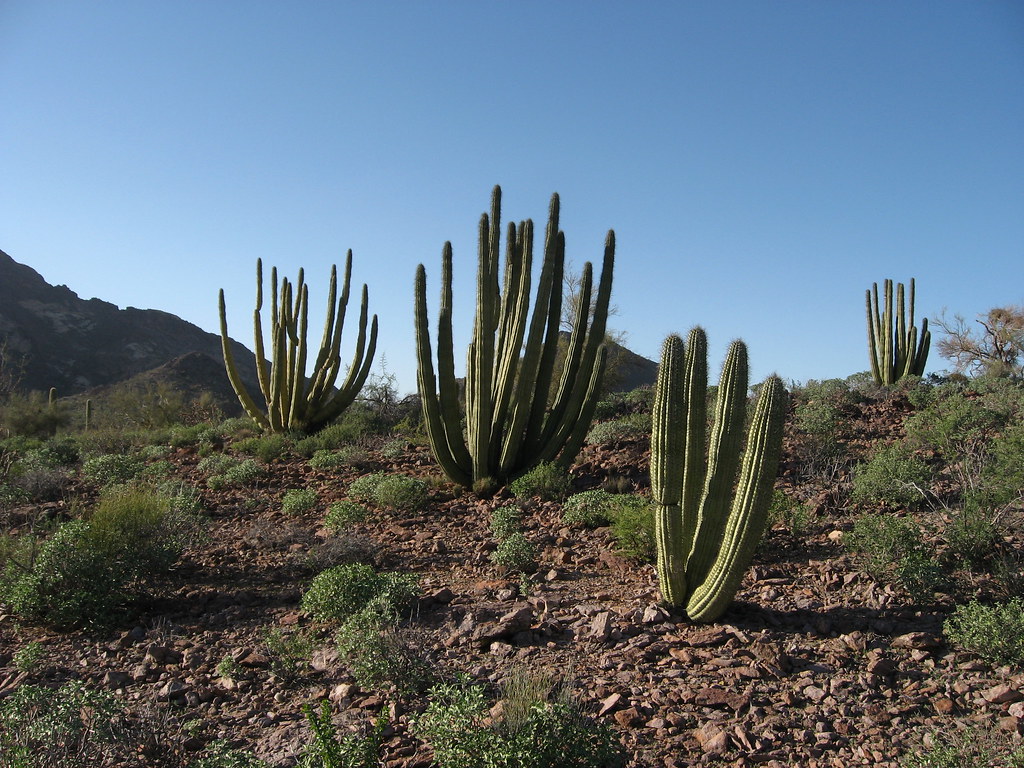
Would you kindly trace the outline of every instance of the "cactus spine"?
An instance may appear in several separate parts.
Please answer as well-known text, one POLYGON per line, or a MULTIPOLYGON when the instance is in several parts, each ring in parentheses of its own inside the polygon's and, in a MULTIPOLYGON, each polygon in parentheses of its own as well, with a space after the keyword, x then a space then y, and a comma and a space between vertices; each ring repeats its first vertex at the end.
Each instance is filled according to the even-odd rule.
POLYGON ((301 268, 295 285, 283 278, 279 287, 276 267, 271 270, 271 363, 266 358, 262 321, 263 285, 262 261, 257 260, 257 295, 254 313, 254 336, 257 373, 260 389, 266 404, 265 410, 258 406, 241 379, 230 348, 226 317, 224 290, 219 293, 219 306, 222 348, 228 377, 246 413, 265 431, 282 432, 296 430, 311 434, 333 421, 352 403, 368 376, 376 346, 378 326, 377 315, 373 316, 367 342, 368 290, 364 283, 355 353, 346 378, 338 390, 335 386, 340 370, 340 345, 349 296, 352 254, 350 249, 347 254, 341 296, 337 297, 337 269, 333 264, 331 269, 327 317, 320 346, 310 378, 306 378, 308 293, 301 268))
POLYGON ((931 336, 926 317, 922 321, 920 337, 914 322, 915 285, 912 277, 909 288, 909 300, 906 306, 909 311, 909 321, 905 310, 904 297, 904 284, 898 283, 896 287, 895 319, 893 308, 893 282, 889 279, 884 280, 884 308, 880 313, 877 283, 873 283, 872 288, 866 292, 866 307, 871 374, 878 385, 892 385, 907 375, 922 376, 930 347, 931 336))
POLYGON ((530 310, 533 251, 533 224, 530 220, 508 225, 503 280, 499 287, 501 189, 493 188, 490 216, 482 214, 479 229, 476 316, 468 357, 466 383, 466 431, 461 425, 452 338, 452 249, 446 242, 442 254, 441 296, 438 322, 436 374, 428 324, 425 268, 420 264, 415 279, 415 318, 419 388, 430 445, 441 467, 450 479, 466 487, 506 481, 542 462, 555 462, 567 468, 579 452, 594 411, 605 366, 604 340, 614 265, 614 231, 608 233, 594 311, 588 322, 594 272, 589 261, 584 267, 576 316, 580 318, 568 343, 564 365, 552 403, 548 406, 559 342, 565 239, 559 228, 559 197, 552 195, 544 246, 543 258, 532 316, 530 310))
POLYGON ((746 346, 740 341, 732 342, 725 362, 716 400, 714 424, 708 437, 705 402, 707 394, 706 337, 702 328, 693 328, 685 345, 680 337, 672 334, 664 342, 654 401, 651 452, 652 495, 656 503, 655 528, 658 579, 665 603, 683 607, 694 621, 715 621, 729 605, 766 526, 767 512, 779 460, 787 392, 778 376, 770 376, 762 386, 744 451, 742 442, 748 379, 746 346))

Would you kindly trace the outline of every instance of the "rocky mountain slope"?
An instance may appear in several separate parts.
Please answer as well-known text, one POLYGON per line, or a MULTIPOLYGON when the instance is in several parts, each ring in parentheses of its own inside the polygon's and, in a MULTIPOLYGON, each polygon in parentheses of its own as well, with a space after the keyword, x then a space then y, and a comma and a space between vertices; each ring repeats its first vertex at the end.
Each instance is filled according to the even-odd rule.
MULTIPOLYGON (((214 374, 212 379, 194 382, 201 389, 222 390, 227 384, 223 368, 220 338, 167 312, 132 308, 123 309, 96 298, 84 300, 67 287, 50 285, 34 270, 0 251, 0 343, 6 343, 6 357, 22 367, 20 385, 24 391, 56 389, 62 397, 113 384, 159 367, 185 355, 199 353, 216 361, 216 365, 199 367, 214 374)), ((236 342, 232 349, 242 371, 253 371, 254 354, 236 342)))

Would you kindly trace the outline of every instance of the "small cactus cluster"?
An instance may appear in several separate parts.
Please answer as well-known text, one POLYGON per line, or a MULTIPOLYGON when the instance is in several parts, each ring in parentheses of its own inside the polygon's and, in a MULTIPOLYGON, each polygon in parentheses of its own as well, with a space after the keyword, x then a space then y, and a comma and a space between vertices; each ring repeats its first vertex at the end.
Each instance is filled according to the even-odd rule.
POLYGON ((729 350, 717 392, 714 423, 708 436, 707 410, 707 342, 703 329, 693 328, 686 344, 675 334, 665 340, 655 393, 651 445, 651 491, 656 504, 655 529, 658 579, 663 600, 673 607, 683 607, 693 621, 716 621, 732 600, 767 523, 767 514, 779 460, 786 407, 786 391, 778 376, 769 376, 761 387, 745 448, 743 444, 748 378, 746 346, 735 340, 729 350))
POLYGON ((614 232, 608 233, 595 305, 591 315, 592 265, 585 264, 576 310, 577 322, 567 345, 561 377, 556 379, 556 360, 559 350, 565 239, 559 228, 559 197, 552 195, 534 311, 529 316, 533 253, 533 224, 530 220, 508 225, 503 286, 499 286, 500 214, 501 189, 494 187, 490 214, 480 217, 475 329, 469 349, 465 395, 466 431, 462 425, 452 339, 452 248, 447 242, 442 253, 441 297, 438 322, 436 374, 427 317, 426 274, 422 263, 417 270, 415 284, 415 317, 419 388, 430 446, 443 471, 455 484, 483 489, 507 482, 540 463, 553 462, 567 468, 579 452, 595 409, 605 365, 604 341, 614 262, 614 232), (549 406, 549 394, 555 381, 559 383, 549 406))
POLYGON ((893 281, 889 279, 884 280, 884 309, 879 311, 878 284, 874 283, 866 293, 866 306, 871 373, 876 383, 885 386, 891 385, 908 375, 919 376, 923 374, 930 346, 931 334, 928 328, 927 317, 923 319, 919 336, 914 320, 915 285, 912 277, 909 287, 909 301, 904 305, 904 285, 899 282, 896 286, 895 319, 893 303, 893 281))
POLYGON ((340 345, 349 295, 352 254, 347 253, 341 297, 337 298, 337 269, 332 264, 328 302, 328 313, 320 346, 311 375, 307 380, 307 341, 308 291, 301 268, 295 285, 283 278, 279 290, 276 266, 271 273, 271 363, 266 358, 262 321, 263 289, 262 261, 257 260, 257 295, 254 316, 254 337, 258 382, 266 404, 266 410, 259 408, 241 379, 231 352, 227 326, 224 290, 219 293, 220 324, 223 354, 229 379, 245 411, 263 430, 275 432, 300 431, 311 435, 336 419, 354 400, 368 377, 376 347, 378 322, 374 314, 367 342, 368 288, 363 286, 356 350, 345 381, 340 388, 334 388, 340 372, 340 345))

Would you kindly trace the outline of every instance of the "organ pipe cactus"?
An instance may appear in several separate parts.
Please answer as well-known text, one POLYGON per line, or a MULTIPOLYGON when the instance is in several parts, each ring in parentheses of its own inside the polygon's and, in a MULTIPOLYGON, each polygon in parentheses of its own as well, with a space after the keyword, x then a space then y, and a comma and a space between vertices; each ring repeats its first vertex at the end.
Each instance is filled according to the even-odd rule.
POLYGON ((904 284, 898 283, 896 287, 895 319, 893 309, 893 280, 885 279, 884 284, 884 308, 880 314, 877 282, 866 293, 866 306, 871 372, 875 382, 880 385, 892 385, 907 375, 922 376, 930 347, 931 336, 926 317, 922 321, 920 337, 914 323, 914 310, 915 292, 914 279, 910 280, 909 299, 906 308, 910 310, 908 322, 904 301, 904 284))
POLYGON ((224 291, 219 293, 219 306, 222 349, 229 380, 247 414, 265 431, 282 432, 297 430, 311 435, 338 417, 354 400, 367 378, 376 348, 378 326, 377 315, 373 316, 367 342, 368 289, 363 286, 356 350, 346 378, 340 388, 335 387, 340 370, 340 345, 349 296, 352 254, 351 250, 347 252, 341 296, 337 298, 337 269, 333 264, 331 269, 327 317, 320 346, 311 374, 307 380, 307 340, 308 291, 301 268, 295 285, 283 278, 279 287, 276 267, 271 270, 271 363, 266 358, 262 320, 263 290, 262 261, 257 259, 257 295, 254 316, 254 335, 257 375, 260 389, 266 404, 265 410, 258 406, 239 375, 230 347, 227 325, 224 291))
POLYGON ((464 432, 459 407, 459 385, 455 376, 452 330, 452 248, 447 242, 442 251, 441 295, 438 319, 436 373, 428 325, 425 268, 418 266, 415 282, 415 318, 419 389, 430 447, 446 475, 456 483, 481 489, 510 480, 542 462, 553 462, 567 468, 579 452, 596 405, 606 360, 604 341, 614 262, 614 232, 608 231, 595 307, 590 314, 593 274, 590 262, 584 266, 575 317, 581 318, 568 341, 562 372, 549 407, 549 394, 555 381, 555 362, 559 344, 565 240, 559 228, 559 195, 551 197, 543 256, 532 317, 530 307, 533 252, 533 221, 508 224, 503 285, 499 287, 500 207, 501 189, 493 188, 490 216, 482 214, 479 230, 476 317, 468 355, 465 397, 466 428, 464 432))
POLYGON ((767 514, 779 460, 786 405, 786 391, 778 376, 769 376, 762 385, 744 449, 743 444, 748 379, 746 346, 734 340, 726 357, 716 399, 714 422, 709 435, 706 414, 707 385, 706 336, 700 327, 692 329, 686 345, 678 335, 670 335, 664 343, 656 387, 653 415, 650 471, 653 498, 656 503, 655 524, 658 578, 664 602, 684 609, 693 621, 716 621, 732 600, 767 523, 767 514))

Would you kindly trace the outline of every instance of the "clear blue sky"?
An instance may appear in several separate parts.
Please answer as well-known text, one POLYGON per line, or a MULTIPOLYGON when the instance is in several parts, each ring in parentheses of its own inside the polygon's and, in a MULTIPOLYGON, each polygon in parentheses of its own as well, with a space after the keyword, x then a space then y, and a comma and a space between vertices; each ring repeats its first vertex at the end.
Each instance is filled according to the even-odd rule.
MULTIPOLYGON (((436 312, 442 244, 451 239, 455 254, 456 344, 464 350, 473 321, 477 223, 495 183, 504 188, 504 220, 530 218, 542 226, 551 192, 561 193, 568 256, 576 265, 599 260, 607 229, 618 235, 613 324, 635 351, 656 360, 664 336, 701 323, 708 331, 714 368, 734 336, 748 341, 754 378, 774 372, 796 381, 845 376, 868 368, 862 292, 874 281, 917 279, 918 315, 935 316, 944 308, 971 318, 993 306, 1024 303, 1024 2, 870 2, 477 2, 201 2, 0 0, 0 249, 83 297, 172 312, 210 331, 217 331, 216 290, 226 288, 231 334, 250 347, 256 257, 292 276, 303 266, 311 286, 311 323, 319 339, 329 266, 354 249, 354 281, 367 284, 381 324, 380 349, 404 393, 415 389, 412 286, 417 263, 426 264, 431 312, 436 312)), ((934 352, 928 369, 948 367, 934 352)))

